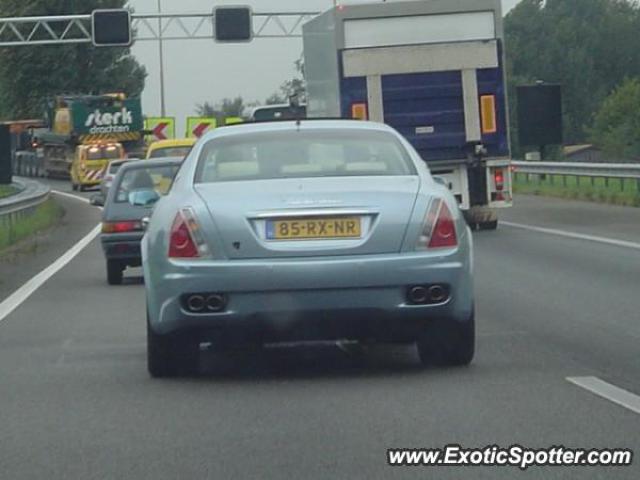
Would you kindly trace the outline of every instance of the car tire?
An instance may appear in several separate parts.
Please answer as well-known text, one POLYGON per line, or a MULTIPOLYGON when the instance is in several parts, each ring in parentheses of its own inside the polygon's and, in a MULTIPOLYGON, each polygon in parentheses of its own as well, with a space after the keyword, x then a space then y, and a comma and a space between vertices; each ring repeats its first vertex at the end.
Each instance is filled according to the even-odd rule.
POLYGON ((164 378, 180 376, 188 376, 196 374, 198 370, 199 358, 199 344, 189 335, 185 333, 178 333, 161 335, 154 332, 147 316, 147 365, 150 376, 154 378, 164 378))
POLYGON ((72 191, 76 191, 78 190, 78 186, 77 184, 72 182, 72 191))
POLYGON ((423 333, 417 342, 418 351, 421 362, 424 366, 465 366, 470 364, 474 358, 475 350, 475 317, 473 312, 468 320, 464 322, 460 322, 453 319, 444 319, 434 320, 423 333))
POLYGON ((488 231, 489 230, 497 230, 498 224, 498 220, 493 220, 495 221, 483 222, 479 223, 478 225, 480 230, 488 231))
POLYGON ((109 285, 121 285, 123 281, 123 275, 124 267, 120 262, 112 260, 107 260, 107 280, 109 285))

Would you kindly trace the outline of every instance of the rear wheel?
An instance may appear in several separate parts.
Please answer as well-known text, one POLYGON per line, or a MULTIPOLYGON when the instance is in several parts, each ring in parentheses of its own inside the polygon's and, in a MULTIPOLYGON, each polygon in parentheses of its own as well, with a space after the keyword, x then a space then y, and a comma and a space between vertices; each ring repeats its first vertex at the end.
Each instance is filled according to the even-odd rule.
POLYGON ((495 221, 484 222, 480 222, 478 225, 480 230, 496 230, 498 226, 498 220, 493 220, 495 221))
POLYGON ((72 189, 73 191, 77 191, 78 190, 78 186, 77 184, 72 182, 72 189))
POLYGON ((107 279, 109 285, 118 285, 122 284, 124 267, 120 262, 112 260, 107 260, 107 279))
POLYGON ((436 320, 429 325, 417 342, 418 350, 421 362, 424 366, 466 366, 472 362, 475 351, 475 323, 474 312, 466 322, 459 322, 453 319, 446 319, 436 320))
POLYGON ((177 333, 161 335, 154 332, 147 317, 147 364, 149 373, 152 377, 157 378, 194 375, 193 374, 197 373, 199 357, 199 345, 195 338, 186 333, 177 333))

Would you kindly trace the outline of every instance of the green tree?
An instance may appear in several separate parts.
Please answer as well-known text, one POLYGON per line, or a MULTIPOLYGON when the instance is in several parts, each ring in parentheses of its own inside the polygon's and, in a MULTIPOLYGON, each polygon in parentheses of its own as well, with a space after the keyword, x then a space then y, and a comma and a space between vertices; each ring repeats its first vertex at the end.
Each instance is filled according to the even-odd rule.
POLYGON ((195 108, 196 113, 200 116, 207 117, 215 117, 220 121, 225 118, 230 117, 243 117, 246 109, 250 105, 246 105, 244 99, 240 96, 233 98, 225 98, 216 104, 206 101, 201 104, 197 104, 195 108))
POLYGON ((593 126, 590 130, 590 138, 592 142, 598 145, 608 154, 614 158, 640 158, 640 78, 625 79, 626 80, 606 98, 598 112, 596 113, 593 126))
POLYGON ((217 111, 214 105, 207 101, 201 104, 197 104, 195 110, 197 115, 203 117, 217 117, 221 112, 217 111))
POLYGON ((302 102, 306 101, 306 84, 304 78, 304 59, 302 55, 294 62, 296 73, 295 77, 282 83, 277 92, 275 92, 265 100, 265 104, 268 105, 288 103, 290 97, 296 95, 302 102))
MULTIPOLYGON (((130 96, 138 96, 142 92, 147 72, 131 55, 129 48, 96 48, 89 44, 42 46, 0 48, 0 118, 12 118, 42 117, 47 100, 58 94, 96 94, 112 92, 124 92, 130 96)), ((39 15, 86 14, 97 8, 123 8, 127 0, 0 0, 0 10, 3 17, 39 15)), ((54 25, 54 30, 63 27, 54 25)))
POLYGON ((563 106, 565 114, 565 141, 570 144, 587 141, 589 127, 604 98, 627 76, 640 76, 640 51, 637 47, 637 33, 640 29, 640 12, 636 3, 624 0, 528 0, 523 0, 505 17, 505 29, 510 91, 516 81, 528 83, 538 79, 550 83, 560 83, 563 87, 563 106))
POLYGON ((265 100, 265 105, 273 105, 282 104, 287 102, 287 100, 280 92, 276 92, 271 95, 265 100))
POLYGON ((240 96, 233 98, 225 98, 218 104, 218 108, 225 117, 239 117, 243 116, 245 108, 245 104, 243 98, 240 96))

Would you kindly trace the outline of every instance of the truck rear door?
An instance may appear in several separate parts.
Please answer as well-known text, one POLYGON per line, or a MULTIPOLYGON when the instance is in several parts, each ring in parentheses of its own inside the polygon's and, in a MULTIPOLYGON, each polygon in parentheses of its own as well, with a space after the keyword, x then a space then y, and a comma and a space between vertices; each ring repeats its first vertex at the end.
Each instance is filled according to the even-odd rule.
POLYGON ((501 40, 497 38, 494 11, 480 11, 432 15, 401 16, 343 20, 345 49, 341 53, 341 106, 343 116, 361 118, 366 115, 369 119, 386 123, 400 131, 429 163, 456 160, 465 161, 473 155, 479 145, 484 147, 487 158, 508 158, 509 152, 501 40))

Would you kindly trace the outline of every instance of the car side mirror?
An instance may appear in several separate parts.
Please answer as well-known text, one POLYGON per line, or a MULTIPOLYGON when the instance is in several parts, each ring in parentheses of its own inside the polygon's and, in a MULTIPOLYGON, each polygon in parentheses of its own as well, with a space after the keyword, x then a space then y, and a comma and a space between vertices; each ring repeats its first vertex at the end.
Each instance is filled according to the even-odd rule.
POLYGON ((91 205, 96 206, 104 206, 105 200, 103 195, 101 194, 95 194, 90 197, 89 201, 91 205))
POLYGON ((128 197, 129 203, 133 206, 149 207, 153 205, 160 199, 160 195, 156 191, 152 189, 138 189, 140 190, 135 190, 129 193, 128 197))

